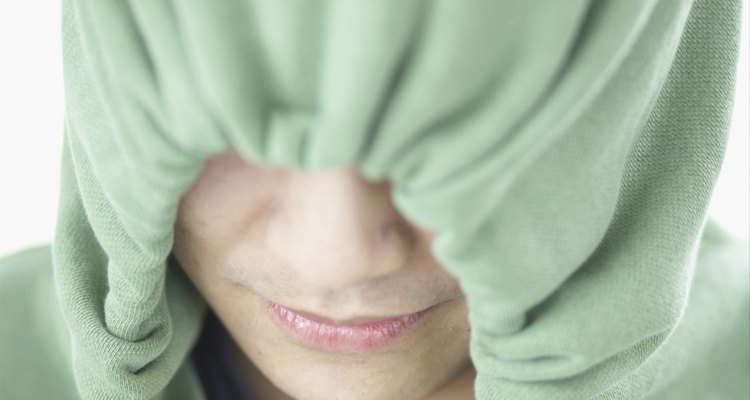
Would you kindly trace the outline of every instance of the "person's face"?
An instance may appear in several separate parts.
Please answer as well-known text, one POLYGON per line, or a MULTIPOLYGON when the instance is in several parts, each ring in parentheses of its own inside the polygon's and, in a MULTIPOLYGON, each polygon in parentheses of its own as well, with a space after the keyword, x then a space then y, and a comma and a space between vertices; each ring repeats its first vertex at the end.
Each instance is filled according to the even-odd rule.
POLYGON ((250 165, 232 151, 207 160, 201 175, 181 200, 176 224, 173 254, 232 336, 252 390, 272 398, 279 389, 295 399, 375 399, 470 398, 474 371, 469 358, 469 328, 466 302, 457 281, 432 258, 429 249, 434 234, 409 224, 391 204, 389 182, 369 183, 353 169, 310 172, 286 168, 271 168, 250 165), (291 330, 268 307, 268 301, 298 312, 302 315, 288 314, 291 330), (412 325, 392 321, 372 322, 415 313, 431 308, 412 325))

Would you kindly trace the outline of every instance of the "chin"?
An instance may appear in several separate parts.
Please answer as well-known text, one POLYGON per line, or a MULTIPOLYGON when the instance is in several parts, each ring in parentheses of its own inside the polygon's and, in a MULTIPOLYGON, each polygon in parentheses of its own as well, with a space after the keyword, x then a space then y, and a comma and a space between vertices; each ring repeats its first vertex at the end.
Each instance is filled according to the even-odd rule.
POLYGON ((307 372, 304 377, 298 375, 280 377, 277 387, 294 399, 307 400, 355 399, 360 400, 420 400, 439 389, 445 382, 435 381, 436 375, 430 380, 416 378, 410 379, 398 379, 392 376, 378 376, 379 371, 362 370, 353 374, 349 371, 343 370, 337 371, 328 370, 319 372, 313 371, 307 372))
POLYGON ((440 390, 451 382, 471 365, 464 343, 454 342, 449 344, 445 343, 441 345, 442 352, 436 353, 434 347, 430 346, 411 352, 395 350, 390 353, 371 355, 316 354, 294 347, 269 349, 255 353, 252 362, 257 374, 293 399, 308 400, 352 399, 361 400, 420 400, 440 390), (258 357, 258 354, 268 354, 268 357, 258 357))

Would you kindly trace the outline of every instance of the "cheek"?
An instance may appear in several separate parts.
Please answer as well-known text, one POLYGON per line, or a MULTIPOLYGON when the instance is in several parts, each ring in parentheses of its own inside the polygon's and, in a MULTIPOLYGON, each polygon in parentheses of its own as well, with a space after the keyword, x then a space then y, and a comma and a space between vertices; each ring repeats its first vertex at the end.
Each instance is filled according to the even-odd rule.
POLYGON ((203 242, 219 242, 240 231, 252 222, 252 217, 260 207, 261 201, 257 197, 250 194, 246 189, 242 189, 237 184, 237 189, 233 192, 227 187, 213 185, 210 187, 194 186, 182 199, 180 203, 175 233, 180 232, 203 242))
POLYGON ((200 175, 181 199, 178 214, 178 223, 191 234, 206 238, 217 240, 226 235, 227 231, 236 231, 248 226, 252 223, 255 216, 267 207, 285 185, 289 174, 283 169, 268 169, 248 164, 232 151, 210 159, 205 163, 200 175))
POLYGON ((212 164, 209 161, 199 177, 187 192, 181 198, 174 230, 175 234, 175 252, 190 255, 193 259, 210 260, 212 264, 217 261, 216 257, 225 254, 256 228, 272 206, 283 181, 283 174, 266 172, 258 168, 243 163, 236 165, 212 164))

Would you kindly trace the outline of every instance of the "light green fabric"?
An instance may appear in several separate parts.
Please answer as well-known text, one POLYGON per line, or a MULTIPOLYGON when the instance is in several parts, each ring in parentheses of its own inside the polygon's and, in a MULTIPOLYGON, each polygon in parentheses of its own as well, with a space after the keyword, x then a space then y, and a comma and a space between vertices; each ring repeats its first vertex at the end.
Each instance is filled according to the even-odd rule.
POLYGON ((535 399, 746 398, 749 394, 747 249, 712 228, 713 245, 699 254, 708 203, 724 153, 736 65, 740 7, 739 0, 526 2, 522 1, 184 1, 64 0, 63 32, 66 121, 58 227, 53 249, 55 288, 68 331, 70 362, 80 396, 86 399, 186 398, 186 387, 198 387, 184 360, 198 334, 205 304, 179 271, 167 268, 177 203, 208 155, 234 148, 250 162, 313 169, 355 166, 369 179, 391 179, 395 205, 413 223, 437 231, 432 253, 460 282, 470 305, 471 356, 478 371, 475 387, 477 399, 535 399))

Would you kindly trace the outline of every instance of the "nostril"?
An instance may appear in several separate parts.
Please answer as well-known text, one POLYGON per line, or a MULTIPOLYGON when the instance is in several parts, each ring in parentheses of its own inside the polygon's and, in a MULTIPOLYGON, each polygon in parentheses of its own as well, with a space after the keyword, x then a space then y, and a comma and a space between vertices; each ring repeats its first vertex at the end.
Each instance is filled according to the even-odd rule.
POLYGON ((408 264, 415 247, 415 237, 413 232, 402 222, 394 222, 383 227, 378 233, 376 241, 375 251, 379 253, 376 257, 376 270, 372 272, 374 276, 384 275, 406 267, 408 264))

